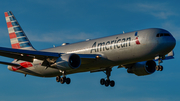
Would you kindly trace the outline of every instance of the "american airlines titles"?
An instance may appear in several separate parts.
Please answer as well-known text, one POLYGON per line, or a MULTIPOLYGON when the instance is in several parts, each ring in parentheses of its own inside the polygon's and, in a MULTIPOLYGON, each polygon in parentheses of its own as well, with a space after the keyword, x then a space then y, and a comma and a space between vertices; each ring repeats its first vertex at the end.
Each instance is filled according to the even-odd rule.
POLYGON ((117 36, 115 40, 113 40, 105 42, 99 42, 101 43, 94 42, 93 46, 92 44, 92 48, 90 52, 90 53, 94 52, 98 52, 103 51, 114 49, 127 47, 130 46, 131 38, 131 37, 119 39, 117 36))

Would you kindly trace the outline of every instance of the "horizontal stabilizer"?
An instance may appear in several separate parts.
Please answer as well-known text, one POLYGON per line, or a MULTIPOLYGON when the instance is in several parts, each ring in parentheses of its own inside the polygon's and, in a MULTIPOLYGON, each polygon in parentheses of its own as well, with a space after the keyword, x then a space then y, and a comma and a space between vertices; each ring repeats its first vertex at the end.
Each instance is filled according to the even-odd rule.
POLYGON ((17 67, 21 66, 19 65, 21 64, 12 63, 0 61, 0 64, 9 65, 17 67))

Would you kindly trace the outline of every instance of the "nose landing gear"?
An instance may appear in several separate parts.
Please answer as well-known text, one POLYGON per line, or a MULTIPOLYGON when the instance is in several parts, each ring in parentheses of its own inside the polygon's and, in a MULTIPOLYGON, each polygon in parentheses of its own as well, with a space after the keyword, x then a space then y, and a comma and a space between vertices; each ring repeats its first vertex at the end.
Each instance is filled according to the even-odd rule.
POLYGON ((159 71, 163 71, 163 66, 159 64, 163 62, 163 60, 162 62, 163 57, 159 56, 158 63, 157 67, 156 65, 156 70, 159 71))
POLYGON ((161 65, 157 65, 156 68, 157 71, 163 71, 163 66, 161 65))

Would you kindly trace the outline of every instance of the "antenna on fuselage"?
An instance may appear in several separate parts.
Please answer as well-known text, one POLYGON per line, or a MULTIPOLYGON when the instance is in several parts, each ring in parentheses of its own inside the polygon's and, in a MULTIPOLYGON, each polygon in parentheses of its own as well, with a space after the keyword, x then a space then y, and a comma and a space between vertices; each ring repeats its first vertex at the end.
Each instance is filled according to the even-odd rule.
POLYGON ((125 33, 123 30, 123 35, 125 33))

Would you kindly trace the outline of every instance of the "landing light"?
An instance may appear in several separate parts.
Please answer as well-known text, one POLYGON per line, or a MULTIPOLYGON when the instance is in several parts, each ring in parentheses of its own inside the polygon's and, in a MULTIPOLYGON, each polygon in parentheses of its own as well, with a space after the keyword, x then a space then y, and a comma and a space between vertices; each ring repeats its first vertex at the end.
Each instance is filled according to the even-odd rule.
POLYGON ((96 59, 100 59, 101 57, 98 55, 97 54, 96 59))
POLYGON ((70 44, 68 43, 63 43, 62 46, 70 44))
POLYGON ((33 59, 33 61, 36 61, 38 59, 33 59))

